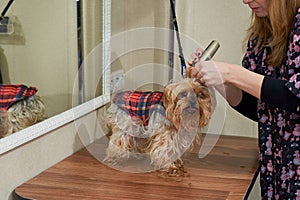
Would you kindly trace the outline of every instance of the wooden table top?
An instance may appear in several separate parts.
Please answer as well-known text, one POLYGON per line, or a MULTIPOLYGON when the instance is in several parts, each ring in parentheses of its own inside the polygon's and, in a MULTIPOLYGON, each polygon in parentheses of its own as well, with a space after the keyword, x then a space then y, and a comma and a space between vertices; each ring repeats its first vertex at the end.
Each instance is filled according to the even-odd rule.
MULTIPOLYGON (((121 199, 128 200, 153 200, 151 199, 170 200, 186 199, 193 200, 210 200, 217 199, 239 200, 244 199, 246 193, 257 169, 258 162, 257 139, 231 136, 221 136, 211 152, 205 158, 199 159, 197 147, 194 151, 188 153, 184 158, 185 168, 188 174, 187 176, 178 178, 171 178, 161 177, 159 172, 132 173, 124 172, 113 169, 103 164, 92 156, 86 148, 81 150, 67 158, 25 183, 15 189, 16 199, 57 200, 72 200, 76 199, 85 200, 97 200, 101 199, 117 200, 121 199)), ((98 147, 101 142, 97 141, 91 146, 98 147)))

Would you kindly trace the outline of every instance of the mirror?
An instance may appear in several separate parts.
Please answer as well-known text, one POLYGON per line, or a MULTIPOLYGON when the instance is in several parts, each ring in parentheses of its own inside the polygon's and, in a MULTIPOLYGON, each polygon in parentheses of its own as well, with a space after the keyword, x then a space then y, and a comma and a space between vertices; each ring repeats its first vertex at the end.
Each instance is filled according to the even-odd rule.
MULTIPOLYGON (((3 84, 24 84, 28 86, 33 86, 38 88, 38 93, 45 105, 45 110, 48 118, 45 120, 11 135, 0 139, 0 154, 4 153, 12 149, 76 119, 92 111, 109 102, 109 82, 110 67, 109 63, 110 57, 109 47, 110 27, 110 1, 104 0, 52 0, 48 1, 40 0, 15 0, 6 15, 14 16, 14 33, 0 36, 0 66, 3 82, 3 84), (91 29, 92 24, 96 26, 96 29, 91 29), (90 79, 89 74, 93 74, 90 79), (90 87, 94 90, 89 91, 90 87), (88 61, 80 62, 87 59, 88 61), (78 41, 78 34, 80 37, 78 41), (95 55, 99 53, 102 55, 95 55)), ((0 2, 0 11, 10 1, 6 0, 0 2)))

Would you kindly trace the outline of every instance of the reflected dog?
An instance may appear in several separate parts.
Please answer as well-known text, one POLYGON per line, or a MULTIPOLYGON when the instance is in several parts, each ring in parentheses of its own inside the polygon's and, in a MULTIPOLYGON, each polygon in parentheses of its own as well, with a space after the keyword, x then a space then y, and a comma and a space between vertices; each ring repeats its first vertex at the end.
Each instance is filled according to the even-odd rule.
POLYGON ((163 92, 124 91, 115 94, 111 105, 107 111, 107 125, 110 130, 109 138, 110 138, 105 157, 104 162, 110 165, 117 165, 127 160, 132 156, 138 158, 140 154, 145 154, 149 155, 153 168, 162 172, 168 176, 182 176, 185 172, 181 156, 187 150, 191 150, 195 143, 201 144, 201 128, 205 127, 209 123, 215 104, 214 92, 206 86, 201 84, 196 79, 186 78, 180 81, 168 84, 165 88, 163 92))
POLYGON ((24 85, 10 85, 0 84, 0 138, 2 138, 10 135, 25 128, 37 123, 45 119, 46 118, 44 105, 40 97, 36 95, 37 89, 34 87, 28 87, 24 85))

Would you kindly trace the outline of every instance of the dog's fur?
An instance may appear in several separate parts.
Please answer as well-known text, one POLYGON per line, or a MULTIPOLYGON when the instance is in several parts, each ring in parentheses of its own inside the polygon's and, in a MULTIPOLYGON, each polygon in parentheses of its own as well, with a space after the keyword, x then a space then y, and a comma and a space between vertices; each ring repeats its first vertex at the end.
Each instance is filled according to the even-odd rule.
POLYGON ((170 176, 177 176, 183 174, 183 163, 181 159, 182 154, 187 150, 192 148, 194 142, 201 144, 201 128, 205 127, 209 122, 214 108, 215 98, 213 91, 209 90, 205 85, 201 85, 196 79, 186 78, 181 81, 169 84, 164 88, 163 95, 163 106, 165 109, 165 116, 155 111, 150 113, 148 126, 144 127, 140 122, 132 120, 128 114, 116 105, 112 103, 107 112, 107 124, 110 129, 110 140, 106 152, 105 162, 111 165, 116 165, 124 161, 133 155, 144 154, 149 154, 154 169, 159 170, 170 176))
POLYGON ((33 95, 33 96, 17 102, 12 105, 7 111, 5 110, 0 110, 0 138, 1 138, 5 137, 25 128, 37 123, 45 119, 46 118, 44 105, 42 101, 38 95, 33 95))

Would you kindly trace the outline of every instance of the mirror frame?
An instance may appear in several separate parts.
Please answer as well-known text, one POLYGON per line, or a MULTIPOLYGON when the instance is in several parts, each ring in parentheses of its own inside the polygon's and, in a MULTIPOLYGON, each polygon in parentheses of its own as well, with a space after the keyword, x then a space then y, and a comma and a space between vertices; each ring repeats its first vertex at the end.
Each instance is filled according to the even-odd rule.
POLYGON ((103 15, 102 13, 103 21, 103 26, 102 39, 103 37, 102 52, 103 59, 102 62, 102 80, 103 84, 102 91, 102 95, 72 108, 66 111, 49 118, 45 120, 13 134, 3 138, 0 141, 0 155, 12 150, 33 140, 52 131, 65 125, 89 113, 94 111, 110 102, 110 75, 111 71, 110 67, 111 53, 111 46, 110 42, 111 32, 111 0, 102 0, 103 8, 103 15))

